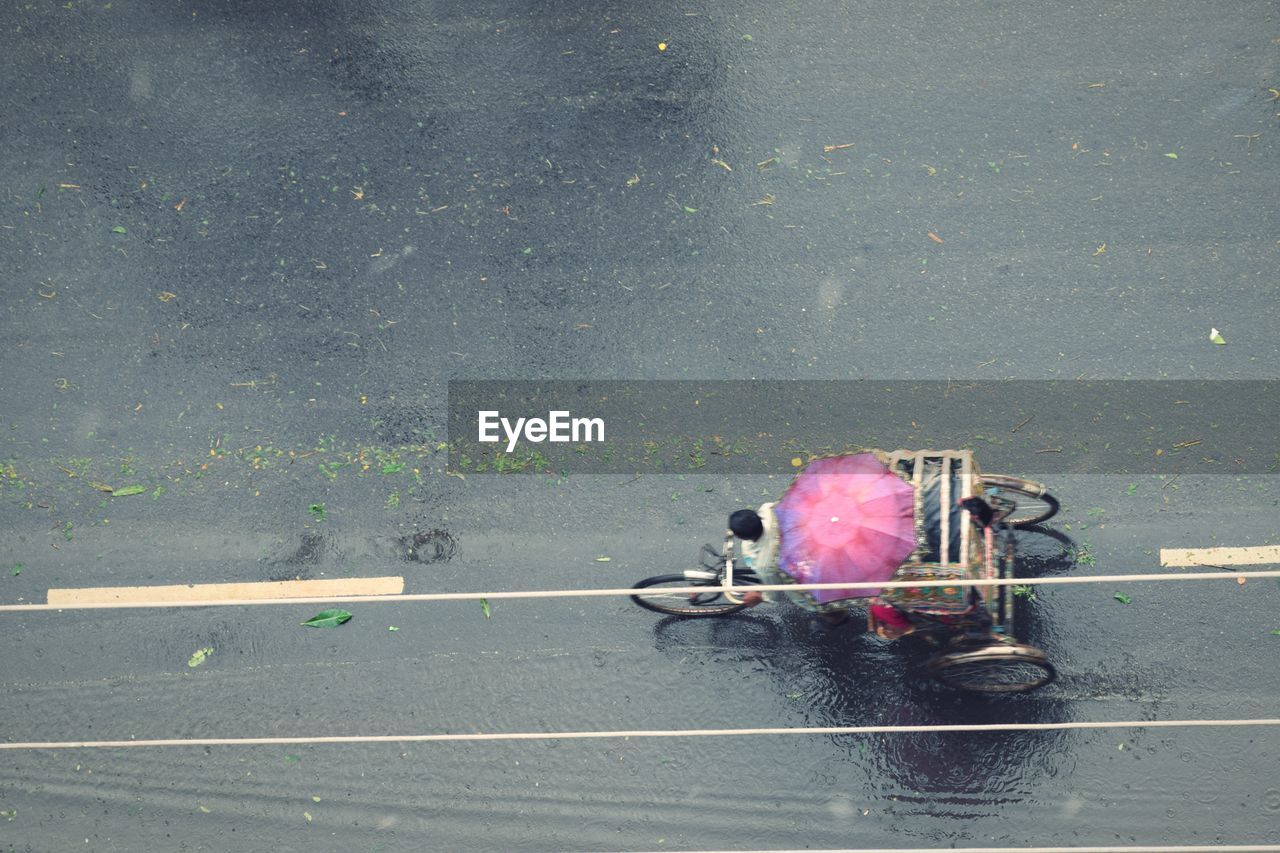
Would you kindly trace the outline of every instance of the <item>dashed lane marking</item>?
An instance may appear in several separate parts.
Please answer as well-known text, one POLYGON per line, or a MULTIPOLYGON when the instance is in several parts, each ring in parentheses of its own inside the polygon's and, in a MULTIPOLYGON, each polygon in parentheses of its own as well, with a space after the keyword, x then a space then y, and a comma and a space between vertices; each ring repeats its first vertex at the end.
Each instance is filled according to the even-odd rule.
POLYGON ((1220 566, 1270 564, 1280 563, 1280 545, 1233 547, 1216 547, 1192 549, 1161 549, 1160 555, 1161 566, 1220 566))
POLYGON ((68 605, 114 603, 173 602, 310 598, 316 597, 400 595, 404 589, 404 577, 382 577, 175 585, 49 589, 47 601, 51 605, 68 605))

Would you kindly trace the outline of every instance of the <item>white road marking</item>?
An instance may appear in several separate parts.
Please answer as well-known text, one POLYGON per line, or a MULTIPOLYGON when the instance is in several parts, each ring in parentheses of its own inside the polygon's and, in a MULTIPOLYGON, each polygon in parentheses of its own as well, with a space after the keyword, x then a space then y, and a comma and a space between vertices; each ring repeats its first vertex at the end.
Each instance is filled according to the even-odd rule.
POLYGON ((48 605, 70 605, 100 603, 177 602, 309 598, 331 596, 359 596, 400 595, 404 589, 404 578, 386 577, 179 585, 49 589, 48 605))
POLYGON ((1220 566, 1237 565, 1280 564, 1280 546, 1269 546, 1235 547, 1216 547, 1193 549, 1160 549, 1160 566, 1220 566))

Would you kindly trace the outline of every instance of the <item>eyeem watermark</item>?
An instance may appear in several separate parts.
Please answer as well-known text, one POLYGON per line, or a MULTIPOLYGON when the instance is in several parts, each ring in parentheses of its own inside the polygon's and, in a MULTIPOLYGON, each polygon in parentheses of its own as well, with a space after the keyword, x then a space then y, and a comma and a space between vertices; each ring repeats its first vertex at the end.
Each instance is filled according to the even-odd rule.
POLYGON ((526 473, 745 473, 792 474, 810 458, 865 449, 972 449, 983 470, 1044 480, 1058 474, 1150 475, 1172 477, 1178 474, 1280 475, 1280 380, 1025 380, 1021 381, 825 380, 748 381, 742 380, 536 380, 450 380, 448 404, 449 465, 458 472, 526 473))
POLYGON ((604 422, 602 418, 572 417, 570 411, 558 410, 548 411, 548 418, 517 418, 513 423, 495 410, 483 410, 478 412, 478 441, 482 443, 497 443, 501 441, 498 432, 500 427, 506 439, 506 453, 513 452, 519 441, 564 443, 604 442, 604 422))

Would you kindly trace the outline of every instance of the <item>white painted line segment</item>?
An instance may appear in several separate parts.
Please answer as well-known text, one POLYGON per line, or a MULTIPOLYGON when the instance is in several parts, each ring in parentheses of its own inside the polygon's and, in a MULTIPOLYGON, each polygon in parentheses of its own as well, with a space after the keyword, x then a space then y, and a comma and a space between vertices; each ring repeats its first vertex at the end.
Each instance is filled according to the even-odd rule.
POLYGON ((149 604, 154 603, 187 604, 206 601, 250 601, 345 596, 400 595, 404 589, 404 577, 375 577, 371 578, 355 578, 206 584, 49 589, 47 601, 49 605, 73 606, 96 604, 149 604))
POLYGON ((1189 549, 1161 549, 1160 555, 1161 566, 1214 566, 1280 564, 1280 545, 1263 546, 1216 547, 1189 549))

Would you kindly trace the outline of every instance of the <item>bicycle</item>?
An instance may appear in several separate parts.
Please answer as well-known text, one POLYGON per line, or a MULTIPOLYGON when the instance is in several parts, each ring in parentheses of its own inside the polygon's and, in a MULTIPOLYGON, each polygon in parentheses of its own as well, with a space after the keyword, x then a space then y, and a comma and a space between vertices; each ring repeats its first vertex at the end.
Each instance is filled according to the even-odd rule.
MULTIPOLYGON (((968 451, 898 451, 883 455, 887 464, 915 485, 918 497, 916 511, 929 520, 921 528, 918 551, 898 569, 892 580, 954 580, 954 585, 929 593, 930 587, 888 589, 868 603, 890 605, 910 621, 912 629, 939 648, 924 665, 931 676, 948 687, 984 693, 1023 692, 1052 683, 1057 672, 1043 651, 1014 639, 1014 600, 1011 586, 965 587, 967 578, 1013 578, 1016 550, 1014 530, 1040 524, 1058 513, 1059 503, 1042 484, 1014 476, 981 474, 968 451), (980 494, 994 511, 990 524, 972 536, 969 513, 949 503, 953 491, 961 499, 980 494)), ((630 596, 642 608, 676 617, 726 617, 747 608, 740 593, 762 581, 753 571, 734 560, 734 536, 727 532, 723 552, 704 545, 699 568, 646 578, 632 588, 650 591, 630 596), (690 592, 666 591, 701 587, 690 592)))

